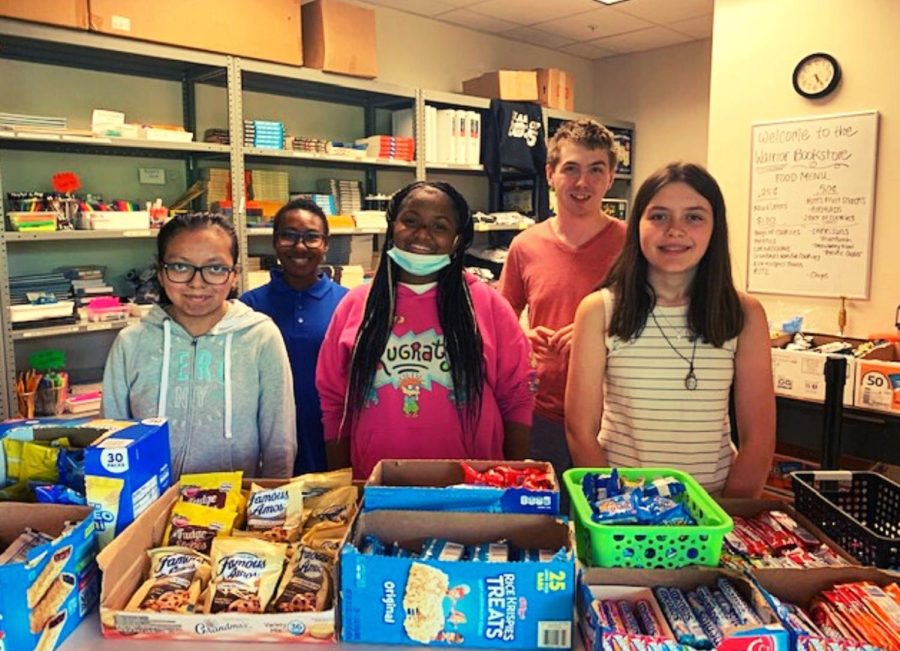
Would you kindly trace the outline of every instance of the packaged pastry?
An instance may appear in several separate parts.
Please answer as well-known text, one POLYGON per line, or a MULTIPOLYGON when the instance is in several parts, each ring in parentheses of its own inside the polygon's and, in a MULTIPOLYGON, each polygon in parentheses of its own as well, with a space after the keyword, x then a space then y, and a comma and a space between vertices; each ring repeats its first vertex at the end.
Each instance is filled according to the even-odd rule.
POLYGON ((332 555, 301 544, 295 546, 291 560, 280 582, 276 597, 272 601, 267 610, 281 613, 323 611, 330 605, 330 595, 332 582, 331 571, 332 555))
POLYGON ((220 509, 183 502, 176 502, 172 509, 164 537, 165 544, 170 545, 187 547, 205 554, 209 554, 213 539, 218 536, 227 536, 231 534, 236 513, 224 509, 220 509))
POLYGON ((119 506, 121 493, 124 487, 124 479, 120 478, 85 475, 86 498, 88 503, 95 511, 95 523, 102 523, 102 527, 97 527, 98 546, 102 548, 109 544, 115 536, 115 530, 118 519, 119 506))
POLYGON ((172 546, 147 550, 151 565, 148 579, 140 587, 126 606, 126 610, 147 610, 159 612, 174 612, 185 613, 194 612, 202 590, 209 579, 211 573, 210 560, 208 556, 190 548, 178 546, 172 546))
POLYGON ((290 483, 276 488, 266 488, 252 483, 250 496, 247 503, 246 520, 246 529, 250 531, 263 532, 266 539, 275 542, 295 541, 299 538, 303 509, 302 485, 290 483))
POLYGON ((306 517, 304 524, 304 531, 308 530, 321 523, 331 523, 348 524, 355 508, 357 494, 356 487, 346 486, 328 491, 315 499, 311 506, 307 504, 306 517))
POLYGON ((283 568, 287 545, 283 543, 274 543, 252 538, 221 537, 213 540, 211 553, 213 574, 207 594, 206 611, 213 614, 223 612, 262 613, 273 595, 283 568))
POLYGON ((180 484, 180 496, 182 501, 222 509, 226 509, 237 512, 240 507, 242 471, 235 471, 231 472, 216 472, 182 475, 179 480, 180 484))

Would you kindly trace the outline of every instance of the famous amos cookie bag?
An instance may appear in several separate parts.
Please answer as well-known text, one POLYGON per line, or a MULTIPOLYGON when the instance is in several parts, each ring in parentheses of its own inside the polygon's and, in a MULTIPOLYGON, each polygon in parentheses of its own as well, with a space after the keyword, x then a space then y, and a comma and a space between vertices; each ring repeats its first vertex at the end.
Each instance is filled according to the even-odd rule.
POLYGON ((286 553, 286 545, 253 538, 222 537, 213 540, 211 554, 213 573, 207 593, 205 611, 212 614, 224 612, 262 613, 272 597, 282 572, 286 553))
POLYGON ((194 612, 201 593, 210 578, 211 570, 209 557, 195 550, 186 547, 173 546, 147 550, 151 565, 149 577, 132 597, 125 610, 149 610, 159 612, 178 612, 185 613, 194 612))

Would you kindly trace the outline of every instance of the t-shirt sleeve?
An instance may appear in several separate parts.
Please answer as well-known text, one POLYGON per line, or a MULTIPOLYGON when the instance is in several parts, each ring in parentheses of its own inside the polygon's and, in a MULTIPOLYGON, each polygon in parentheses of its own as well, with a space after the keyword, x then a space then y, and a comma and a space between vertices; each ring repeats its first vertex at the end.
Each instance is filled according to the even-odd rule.
POLYGON ((521 265, 521 251, 514 239, 510 247, 507 257, 502 270, 498 288, 502 295, 512 307, 516 314, 521 314, 527 304, 527 299, 521 265))

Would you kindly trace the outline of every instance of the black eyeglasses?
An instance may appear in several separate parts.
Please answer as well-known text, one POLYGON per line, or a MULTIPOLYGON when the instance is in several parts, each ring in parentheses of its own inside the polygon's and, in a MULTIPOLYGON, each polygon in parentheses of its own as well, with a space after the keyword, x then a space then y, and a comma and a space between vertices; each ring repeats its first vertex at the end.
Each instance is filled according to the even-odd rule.
POLYGON ((221 285, 226 283, 237 268, 229 266, 216 264, 201 266, 197 266, 186 263, 177 262, 179 263, 163 263, 161 266, 167 279, 173 283, 184 284, 191 282, 195 276, 197 272, 200 272, 202 280, 208 284, 213 285, 221 285))
POLYGON ((275 243, 279 246, 296 246, 301 240, 306 248, 311 249, 323 248, 327 237, 322 233, 314 231, 279 230, 275 232, 275 243))

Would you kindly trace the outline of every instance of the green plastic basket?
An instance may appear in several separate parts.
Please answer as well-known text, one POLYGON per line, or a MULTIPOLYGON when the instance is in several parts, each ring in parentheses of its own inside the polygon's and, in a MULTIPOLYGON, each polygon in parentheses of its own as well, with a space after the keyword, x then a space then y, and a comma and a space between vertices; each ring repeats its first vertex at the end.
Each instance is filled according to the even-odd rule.
POLYGON ((573 468, 564 472, 563 479, 570 496, 578 556, 582 563, 589 566, 639 568, 663 568, 672 569, 692 565, 718 566, 725 535, 733 529, 733 520, 689 474, 669 468, 619 468, 618 473, 622 478, 651 480, 662 477, 671 476, 682 482, 687 489, 682 501, 697 522, 696 526, 597 524, 592 519, 592 510, 582 489, 582 478, 589 473, 610 474, 611 468, 573 468))

